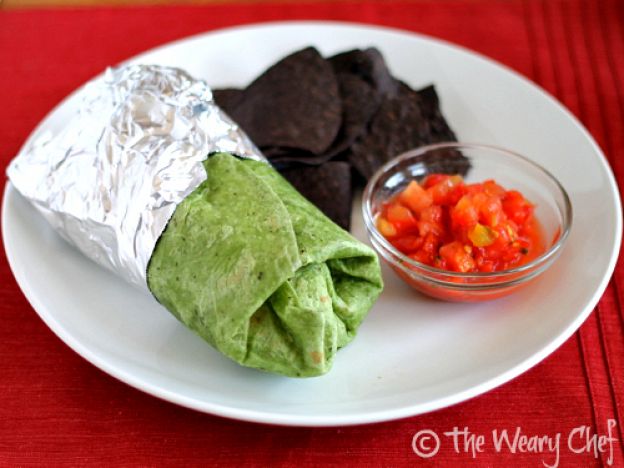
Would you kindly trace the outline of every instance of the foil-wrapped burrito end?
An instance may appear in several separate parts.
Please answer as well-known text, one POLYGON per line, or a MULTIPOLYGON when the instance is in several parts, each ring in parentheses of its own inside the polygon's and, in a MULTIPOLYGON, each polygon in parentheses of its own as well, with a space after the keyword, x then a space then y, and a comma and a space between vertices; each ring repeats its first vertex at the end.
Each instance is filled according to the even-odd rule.
POLYGON ((177 318, 228 357, 245 366, 297 377, 320 375, 330 370, 336 351, 354 338, 358 327, 383 288, 378 260, 373 251, 329 220, 274 170, 241 129, 214 103, 209 86, 179 69, 159 66, 135 65, 112 69, 85 87, 79 110, 58 133, 41 135, 26 146, 10 165, 7 174, 17 190, 38 209, 55 230, 87 256, 138 287, 147 290, 177 318))

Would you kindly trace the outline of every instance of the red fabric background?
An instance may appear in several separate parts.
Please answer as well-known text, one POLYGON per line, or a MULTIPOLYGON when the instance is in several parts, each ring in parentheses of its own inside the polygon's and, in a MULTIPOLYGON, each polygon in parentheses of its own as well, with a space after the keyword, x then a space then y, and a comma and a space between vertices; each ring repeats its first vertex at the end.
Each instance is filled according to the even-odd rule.
MULTIPOLYGON (((423 462, 411 449, 412 434, 425 427, 441 433, 465 425, 474 433, 489 434, 495 429, 522 427, 523 433, 565 437, 572 428, 585 424, 604 434, 608 418, 618 419, 612 466, 624 466, 623 436, 624 412, 624 266, 620 261, 603 299, 582 328, 548 359, 517 379, 483 396, 434 413, 394 422, 359 427, 316 429, 274 427, 237 422, 194 412, 150 397, 106 375, 75 354, 44 325, 22 295, 11 274, 2 249, 0 265, 0 465, 56 464, 189 465, 204 464, 250 466, 342 464, 396 466, 423 462)), ((624 180, 624 2, 614 0, 430 1, 242 5, 232 6, 74 9, 0 12, 0 165, 4 168, 39 120, 63 97, 107 66, 147 49, 184 36, 231 25, 279 19, 334 19, 386 25, 431 34, 474 49, 509 66, 543 86, 581 119, 606 153, 620 185, 624 180)), ((542 461, 553 464, 555 455, 497 453, 489 439, 475 460, 469 453, 456 453, 451 443, 443 443, 440 452, 426 462, 439 466, 542 466, 542 461)), ((562 440, 560 466, 606 466, 608 451, 596 459, 593 453, 572 454, 562 440)))

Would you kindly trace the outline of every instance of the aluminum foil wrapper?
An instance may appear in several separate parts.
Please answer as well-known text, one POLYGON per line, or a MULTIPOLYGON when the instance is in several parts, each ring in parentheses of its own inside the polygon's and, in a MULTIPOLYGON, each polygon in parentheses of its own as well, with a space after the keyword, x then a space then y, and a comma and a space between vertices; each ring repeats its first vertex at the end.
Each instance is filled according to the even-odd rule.
POLYGON ((75 115, 70 116, 65 127, 56 133, 45 132, 27 144, 9 166, 7 175, 18 191, 34 205, 60 234, 89 257, 140 288, 147 289, 146 269, 157 241, 178 204, 208 177, 202 163, 210 153, 223 151, 258 160, 266 160, 241 129, 213 102, 211 90, 205 82, 193 78, 181 69, 150 65, 132 65, 108 70, 102 76, 87 84, 80 93, 82 101, 75 115))

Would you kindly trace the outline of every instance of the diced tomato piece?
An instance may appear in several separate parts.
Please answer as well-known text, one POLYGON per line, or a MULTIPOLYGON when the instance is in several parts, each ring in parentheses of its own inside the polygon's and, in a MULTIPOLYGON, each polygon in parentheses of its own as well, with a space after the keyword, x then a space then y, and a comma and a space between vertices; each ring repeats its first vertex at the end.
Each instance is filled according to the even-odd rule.
POLYGON ((483 204, 487 202, 488 196, 482 191, 480 191, 480 192, 472 194, 472 199, 471 197, 472 203, 478 208, 476 209, 480 209, 483 204))
POLYGON ((488 226, 478 223, 468 232, 468 236, 473 245, 477 247, 485 247, 493 244, 497 237, 497 233, 488 226))
POLYGON ((462 179, 448 176, 444 177, 439 182, 427 189, 427 190, 431 195, 433 199, 434 204, 441 205, 447 204, 451 204, 455 187, 462 183, 462 179))
POLYGON ((483 191, 488 195, 500 198, 504 197, 506 190, 495 182, 494 180, 490 179, 485 181, 482 185, 483 187, 483 191))
POLYGON ((465 189, 466 185, 462 183, 454 186, 451 190, 448 195, 448 205, 453 206, 458 203, 458 202, 466 193, 465 189))
POLYGON ((502 201, 502 207, 506 215, 519 225, 521 225, 528 221, 533 212, 533 205, 526 201, 520 192, 513 190, 507 192, 502 201))
POLYGON ((393 240, 392 243, 398 250, 405 254, 413 253, 419 250, 423 244, 424 238, 419 236, 413 235, 408 235, 400 237, 393 240))
POLYGON ((479 212, 473 203, 471 195, 464 195, 451 210, 451 221, 453 226, 463 230, 475 225, 478 221, 479 212))
POLYGON ((481 272, 490 272, 495 271, 497 266, 497 262, 491 260, 487 260, 482 257, 479 257, 475 259, 476 264, 476 268, 481 272))
POLYGON ((469 252, 462 243, 455 241, 444 245, 439 249, 440 256, 446 263, 447 267, 451 270, 461 272, 467 272, 474 271, 475 267, 475 263, 474 260, 469 252))
POLYGON ((423 244, 421 248, 424 251, 432 254, 436 252, 438 248, 440 243, 439 238, 432 233, 428 233, 424 238, 423 244))
POLYGON ((410 256, 408 257, 418 262, 425 264, 430 265, 433 263, 434 257, 432 253, 427 252, 423 250, 420 250, 416 252, 407 256, 410 256))
POLYGON ((445 270, 448 270, 447 262, 439 256, 438 256, 434 258, 433 266, 435 266, 437 268, 445 270))
POLYGON ((441 174, 430 174, 426 176, 426 177, 422 182, 422 186, 424 189, 428 189, 449 178, 450 177, 449 175, 441 174))
POLYGON ((386 217, 389 221, 393 223, 398 222, 403 222, 407 221, 416 220, 410 209, 398 203, 393 203, 388 205, 386 211, 386 217))
POLYGON ((444 231, 443 227, 439 224, 422 221, 418 221, 418 232, 420 236, 425 236, 431 233, 432 234, 439 237, 443 235, 444 231))
POLYGON ((455 186, 456 186, 460 184, 464 184, 464 181, 462 176, 460 175, 453 175, 450 177, 453 184, 455 186))
POLYGON ((443 236, 445 229, 443 225, 443 209, 441 206, 433 205, 423 210, 420 215, 420 220, 418 223, 418 228, 420 236, 425 236, 430 233, 431 233, 438 237, 443 236))
POLYGON ((512 225, 508 222, 499 223, 499 224, 493 228, 496 233, 496 238, 493 244, 500 248, 506 248, 511 245, 512 242, 514 242, 517 236, 517 232, 512 225))
POLYGON ((469 184, 464 187, 464 190, 465 194, 469 194, 472 195, 483 192, 483 185, 479 183, 472 183, 474 184, 469 184))
POLYGON ((433 201, 431 194, 424 189, 415 181, 411 181, 400 195, 399 198, 400 202, 410 208, 413 212, 418 213, 432 205, 433 201))
POLYGON ((502 204, 500 198, 493 196, 488 196, 479 206, 479 217, 480 221, 487 225, 494 227, 500 222, 503 212, 502 204))
POLYGON ((432 223, 438 224, 442 222, 443 212, 443 208, 440 206, 431 206, 421 212, 420 220, 432 223))
POLYGON ((393 203, 388 206, 386 212, 386 219, 393 224, 399 234, 403 234, 407 233, 416 232, 418 228, 417 224, 417 220, 412 213, 410 209, 398 203, 393 203))
POLYGON ((382 235, 387 238, 392 238, 397 235, 397 231, 393 224, 388 221, 385 218, 381 217, 377 219, 377 228, 382 235))
POLYGON ((516 264, 521 258, 522 254, 518 248, 513 248, 504 252, 501 258, 501 260, 505 263, 505 267, 516 264))

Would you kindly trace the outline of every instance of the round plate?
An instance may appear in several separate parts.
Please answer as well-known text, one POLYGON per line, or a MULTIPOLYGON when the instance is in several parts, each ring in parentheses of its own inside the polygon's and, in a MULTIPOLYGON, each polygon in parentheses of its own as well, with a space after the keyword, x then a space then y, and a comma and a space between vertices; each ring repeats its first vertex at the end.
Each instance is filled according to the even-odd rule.
MULTIPOLYGON (((325 54, 373 45, 381 50, 395 76, 416 87, 434 82, 440 95, 444 113, 461 140, 499 145, 529 156, 556 176, 570 193, 575 215, 573 230, 561 258, 540 280, 506 299, 480 304, 455 304, 430 300, 409 289, 388 268, 384 268, 385 290, 361 328, 356 340, 338 353, 333 370, 326 376, 304 380, 286 378, 243 368, 225 358, 182 325, 150 296, 135 290, 84 257, 56 235, 9 183, 4 198, 3 233, 8 259, 24 294, 48 326, 80 355, 116 378, 158 397, 205 412, 244 420, 291 425, 326 426, 375 422, 404 417, 433 410, 482 394, 527 370, 561 345, 582 323, 598 301, 613 270, 621 239, 621 207, 614 179, 602 153, 588 133, 566 109, 534 85, 512 71, 467 50, 423 36, 379 27, 313 22, 264 24, 228 29, 175 42, 136 57, 130 61, 180 66, 215 87, 244 85, 281 57, 311 44, 325 54)), ((60 128, 74 112, 80 89, 52 111, 35 132, 60 128)), ((366 238, 358 204, 354 208, 353 233, 361 239, 366 238)))

